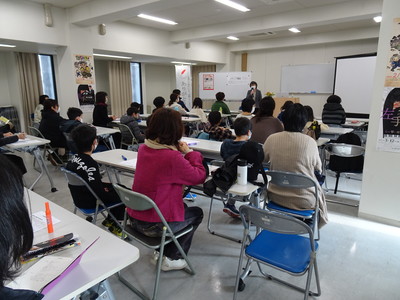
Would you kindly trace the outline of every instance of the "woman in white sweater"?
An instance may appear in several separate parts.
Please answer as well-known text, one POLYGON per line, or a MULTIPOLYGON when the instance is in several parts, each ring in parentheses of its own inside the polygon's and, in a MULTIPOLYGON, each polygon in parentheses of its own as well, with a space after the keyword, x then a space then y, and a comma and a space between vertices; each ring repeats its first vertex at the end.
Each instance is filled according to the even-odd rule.
POLYGON ((186 110, 182 108, 182 106, 178 103, 179 101, 179 95, 172 93, 170 96, 170 100, 168 104, 168 108, 170 108, 177 111, 182 115, 186 115, 187 114, 186 110))
MULTIPOLYGON (((265 162, 270 162, 270 169, 273 170, 300 173, 312 178, 318 182, 314 172, 322 170, 322 165, 316 141, 312 138, 302 133, 302 131, 307 121, 307 113, 303 105, 296 103, 286 110, 283 116, 283 122, 285 131, 273 134, 269 136, 264 144, 265 162)), ((304 210, 315 208, 315 199, 312 190, 286 189, 271 185, 269 188, 270 195, 270 199, 274 202, 280 205, 291 209, 304 210)), ((320 215, 318 227, 321 227, 327 223, 327 208, 324 195, 322 188, 319 185, 319 203, 320 215)))

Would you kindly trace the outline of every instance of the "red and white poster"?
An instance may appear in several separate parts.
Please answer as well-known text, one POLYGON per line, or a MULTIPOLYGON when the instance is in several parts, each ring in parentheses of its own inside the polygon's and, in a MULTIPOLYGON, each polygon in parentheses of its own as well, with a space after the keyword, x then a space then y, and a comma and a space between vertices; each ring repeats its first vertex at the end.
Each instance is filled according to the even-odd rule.
POLYGON ((203 90, 214 90, 214 74, 203 74, 203 90))

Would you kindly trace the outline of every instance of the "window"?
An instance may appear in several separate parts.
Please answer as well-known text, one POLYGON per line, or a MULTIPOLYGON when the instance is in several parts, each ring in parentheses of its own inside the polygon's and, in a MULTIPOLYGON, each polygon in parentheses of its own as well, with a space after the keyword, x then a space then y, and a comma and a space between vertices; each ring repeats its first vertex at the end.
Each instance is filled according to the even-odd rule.
POLYGON ((44 94, 48 95, 50 99, 56 99, 57 97, 54 72, 53 57, 50 55, 46 55, 40 54, 38 55, 39 59, 40 69, 42 84, 43 94, 44 94))
POLYGON ((141 78, 141 67, 140 63, 133 62, 130 64, 132 87, 132 102, 136 102, 137 103, 142 104, 142 97, 141 78))

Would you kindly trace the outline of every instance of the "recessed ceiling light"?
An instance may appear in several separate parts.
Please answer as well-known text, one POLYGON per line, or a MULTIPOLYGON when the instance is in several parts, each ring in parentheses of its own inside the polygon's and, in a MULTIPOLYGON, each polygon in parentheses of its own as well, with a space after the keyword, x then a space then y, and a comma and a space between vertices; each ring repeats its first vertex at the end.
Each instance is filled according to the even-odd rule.
POLYGON ((16 47, 16 45, 4 44, 0 44, 0 47, 5 47, 12 48, 16 47))
POLYGON ((176 64, 189 65, 197 65, 197 63, 183 62, 175 61, 171 61, 172 64, 176 64))
POLYGON ((235 41, 239 40, 239 38, 234 36, 228 36, 227 39, 234 40, 235 41))
POLYGON ((294 33, 298 33, 301 32, 298 28, 294 27, 293 27, 289 29, 288 30, 294 33))
POLYGON ((154 21, 170 25, 176 25, 179 24, 173 21, 157 17, 144 14, 139 14, 138 17, 154 21))
POLYGON ((382 16, 377 16, 372 19, 377 23, 380 23, 382 20, 382 16))
POLYGON ((220 3, 228 6, 238 10, 244 12, 250 11, 251 10, 242 5, 232 1, 228 0, 214 0, 220 3))
POLYGON ((104 57, 114 58, 125 59, 132 59, 132 57, 122 56, 113 55, 101 54, 95 54, 94 52, 93 56, 104 57))

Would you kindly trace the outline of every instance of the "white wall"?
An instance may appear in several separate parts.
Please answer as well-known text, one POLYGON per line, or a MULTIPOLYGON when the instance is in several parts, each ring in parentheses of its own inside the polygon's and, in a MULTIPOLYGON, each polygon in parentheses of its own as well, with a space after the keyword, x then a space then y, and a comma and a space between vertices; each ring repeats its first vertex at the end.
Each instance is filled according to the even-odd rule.
MULTIPOLYGON (((279 93, 281 81, 281 69, 283 65, 317 64, 318 63, 335 63, 335 57, 377 52, 377 39, 369 39, 371 40, 356 41, 337 43, 333 43, 308 46, 303 46, 254 51, 248 52, 248 71, 252 72, 252 79, 256 81, 263 94, 270 92, 279 93)), ((295 97, 299 97, 302 104, 309 105, 313 108, 315 116, 321 116, 323 106, 326 102, 327 94, 291 94, 295 97)), ((235 59, 235 69, 240 71, 241 63, 241 53, 237 53, 235 59)))
POLYGON ((0 52, 0 102, 0 106, 4 106, 11 105, 11 100, 9 90, 8 67, 7 69, 6 63, 7 53, 5 52, 0 52))
POLYGON ((95 81, 95 92, 102 91, 104 91, 108 93, 110 92, 109 78, 108 65, 108 61, 106 60, 96 60, 95 58, 95 68, 96 72, 95 81))
POLYGON ((386 66, 389 56, 389 41, 393 35, 392 29, 393 19, 400 17, 399 13, 400 9, 400 1, 396 0, 384 0, 382 13, 383 19, 380 29, 380 34, 377 59, 370 118, 368 133, 368 142, 366 150, 363 179, 362 194, 360 203, 359 214, 365 216, 393 221, 395 224, 400 225, 399 177, 400 153, 386 152, 376 150, 379 125, 381 120, 383 99, 383 91, 386 66))

